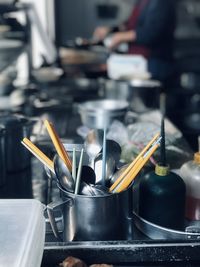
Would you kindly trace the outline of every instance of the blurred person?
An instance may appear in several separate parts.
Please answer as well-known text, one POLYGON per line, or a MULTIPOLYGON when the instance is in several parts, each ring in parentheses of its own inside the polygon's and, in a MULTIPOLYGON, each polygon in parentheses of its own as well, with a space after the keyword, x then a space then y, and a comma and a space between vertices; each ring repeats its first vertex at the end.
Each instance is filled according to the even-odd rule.
POLYGON ((114 51, 120 44, 125 42, 128 43, 128 53, 135 55, 142 55, 147 59, 148 65, 148 70, 151 74, 153 79, 157 79, 163 82, 173 76, 173 49, 174 33, 176 22, 176 17, 175 0, 138 0, 135 5, 131 14, 127 21, 121 25, 112 28, 101 26, 96 28, 94 32, 94 38, 101 40, 105 39, 108 35, 112 33, 109 48, 114 51))

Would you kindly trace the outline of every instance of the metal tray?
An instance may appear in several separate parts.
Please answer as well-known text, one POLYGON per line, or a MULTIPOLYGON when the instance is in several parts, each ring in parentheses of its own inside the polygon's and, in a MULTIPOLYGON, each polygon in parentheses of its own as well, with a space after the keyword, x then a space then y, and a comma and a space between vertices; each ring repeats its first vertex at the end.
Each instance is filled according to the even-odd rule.
POLYGON ((71 256, 79 258, 83 260, 88 264, 101 263, 113 264, 115 266, 165 266, 200 266, 200 242, 183 242, 175 241, 171 242, 161 241, 158 242, 154 241, 110 241, 108 242, 80 242, 58 243, 46 243, 45 246, 42 263, 41 267, 52 267, 59 266, 59 263, 63 261, 66 257, 71 256))

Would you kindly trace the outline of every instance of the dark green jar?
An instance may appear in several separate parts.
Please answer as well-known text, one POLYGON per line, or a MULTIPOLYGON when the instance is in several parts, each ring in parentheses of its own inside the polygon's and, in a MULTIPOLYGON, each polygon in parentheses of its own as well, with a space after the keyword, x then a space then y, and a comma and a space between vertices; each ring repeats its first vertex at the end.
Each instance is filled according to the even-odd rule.
POLYGON ((141 181, 139 187, 139 215, 146 220, 153 223, 167 228, 179 230, 184 230, 185 210, 185 203, 186 191, 185 184, 181 177, 174 173, 169 171, 169 167, 157 165, 155 171, 148 174, 141 178, 141 181))

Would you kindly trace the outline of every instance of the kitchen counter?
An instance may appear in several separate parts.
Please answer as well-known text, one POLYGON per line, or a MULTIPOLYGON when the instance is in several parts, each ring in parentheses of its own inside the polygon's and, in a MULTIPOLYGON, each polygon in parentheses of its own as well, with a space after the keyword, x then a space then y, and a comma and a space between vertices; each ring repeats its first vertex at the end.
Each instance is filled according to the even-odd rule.
MULTIPOLYGON (((200 242, 196 240, 151 240, 143 234, 134 226, 133 235, 129 239, 131 240, 109 241, 104 241, 64 242, 58 242, 54 236, 47 219, 46 224, 46 241, 44 250, 43 261, 41 267, 51 267, 58 266, 58 263, 64 260, 69 255, 77 257, 84 260, 89 264, 91 263, 104 262, 118 266, 180 266, 200 266, 200 242)), ((35 198, 46 204, 59 198, 60 195, 57 187, 54 183, 50 191, 47 175, 46 175, 42 166, 36 158, 32 158, 31 167, 21 172, 7 175, 7 185, 0 189, 0 198, 35 198)), ((81 138, 77 135, 75 123, 80 123, 80 117, 71 118, 71 125, 67 141, 72 142, 81 142, 81 138)), ((46 151, 49 155, 53 153, 51 143, 47 139, 46 143, 42 141, 40 144, 46 151)), ((147 116, 143 114, 142 120, 146 120, 147 117, 150 118, 149 112, 147 116)))

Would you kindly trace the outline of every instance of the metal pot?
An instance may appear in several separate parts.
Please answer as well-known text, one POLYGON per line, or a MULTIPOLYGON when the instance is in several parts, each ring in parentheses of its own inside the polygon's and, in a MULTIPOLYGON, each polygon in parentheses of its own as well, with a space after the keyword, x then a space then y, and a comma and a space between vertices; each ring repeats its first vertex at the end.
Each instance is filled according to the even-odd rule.
POLYGON ((144 80, 136 79, 129 81, 131 80, 117 80, 101 79, 100 81, 101 93, 104 94, 105 98, 108 99, 119 99, 128 101, 130 103, 130 107, 135 111, 139 112, 144 111, 150 108, 158 108, 159 106, 159 96, 162 86, 162 85, 159 81, 151 80, 144 80))
POLYGON ((80 114, 82 122, 82 123, 90 128, 104 129, 105 125, 110 125, 111 122, 116 119, 119 120, 123 120, 125 116, 126 112, 128 108, 128 103, 127 101, 117 100, 95 100, 93 101, 89 101, 79 105, 78 110, 80 114))
POLYGON ((6 159, 6 170, 9 172, 13 172, 22 170, 29 166, 30 166, 30 152, 22 146, 21 141, 24 137, 28 137, 29 138, 31 134, 34 122, 34 121, 25 117, 21 115, 13 114, 5 112, 4 113, 0 113, 0 125, 4 125, 6 133, 5 134, 6 159))
POLYGON ((162 86, 161 82, 154 80, 138 80, 136 79, 129 82, 129 93, 128 98, 129 96, 130 105, 133 110, 137 112, 143 112, 148 110, 149 109, 154 109, 159 108, 159 98, 162 87, 162 86))
POLYGON ((163 227, 152 223, 144 219, 135 213, 133 213, 134 217, 134 223, 136 226, 141 232, 147 236, 152 239, 179 240, 189 240, 194 239, 199 240, 200 236, 200 228, 195 226, 189 226, 185 228, 185 231, 180 231, 163 227))
POLYGON ((46 119, 52 122, 56 129, 60 137, 65 136, 67 129, 68 122, 71 115, 71 104, 67 101, 51 97, 49 97, 49 95, 45 93, 41 94, 34 98, 31 104, 30 105, 26 107, 26 114, 29 116, 34 117, 38 117, 42 120, 46 119))
POLYGON ((26 107, 30 105, 31 102, 32 104, 32 99, 36 97, 34 96, 37 95, 40 91, 40 89, 34 84, 30 84, 16 89, 10 94, 10 103, 13 111, 19 112, 23 112, 23 114, 26 110, 26 107))

